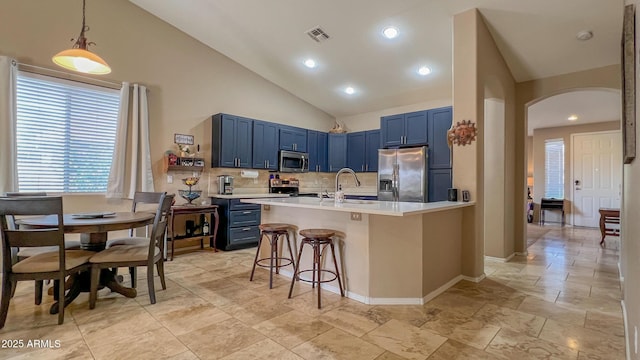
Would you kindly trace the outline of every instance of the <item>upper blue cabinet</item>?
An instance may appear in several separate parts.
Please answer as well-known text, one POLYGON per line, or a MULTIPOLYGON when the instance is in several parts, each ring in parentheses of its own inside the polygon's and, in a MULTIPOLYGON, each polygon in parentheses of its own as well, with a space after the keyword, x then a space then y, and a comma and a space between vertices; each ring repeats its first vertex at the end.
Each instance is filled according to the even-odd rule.
POLYGON ((328 172, 328 133, 312 130, 308 130, 307 135, 307 150, 309 154, 309 172, 328 172))
POLYGON ((429 158, 429 167, 433 169, 443 169, 452 167, 451 149, 448 145, 447 136, 447 131, 451 128, 452 120, 452 107, 445 107, 443 108, 433 109, 428 111, 428 122, 429 128, 428 132, 429 158))
POLYGON ((347 166, 357 172, 376 172, 378 167, 378 150, 380 146, 380 130, 368 130, 370 131, 365 131, 350 133, 347 136, 347 166))
POLYGON ((428 141, 427 111, 419 111, 410 113, 387 116, 381 118, 381 140, 383 148, 407 146, 427 145, 428 141))
POLYGON ((224 167, 251 168, 252 162, 253 120, 233 115, 225 114, 217 114, 212 116, 212 148, 211 167, 224 167))
POLYGON ((252 167, 256 169, 278 170, 278 164, 279 128, 278 124, 257 120, 253 120, 253 147, 252 152, 253 162, 252 167))
POLYGON ((305 129, 289 126, 283 125, 279 125, 279 150, 286 150, 303 152, 307 152, 307 130, 305 129))
POLYGON ((328 136, 328 155, 329 171, 334 172, 339 170, 347 166, 347 134, 342 134, 330 133, 328 136))

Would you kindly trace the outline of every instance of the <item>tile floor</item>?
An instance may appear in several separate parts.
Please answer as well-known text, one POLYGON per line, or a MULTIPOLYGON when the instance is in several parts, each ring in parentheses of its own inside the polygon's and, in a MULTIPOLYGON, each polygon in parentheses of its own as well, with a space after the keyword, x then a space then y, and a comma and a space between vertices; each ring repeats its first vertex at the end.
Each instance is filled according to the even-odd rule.
POLYGON ((310 286, 298 285, 294 299, 287 299, 288 279, 276 276, 273 290, 268 288, 268 271, 258 271, 253 283, 248 280, 254 249, 216 253, 205 251, 182 254, 165 266, 169 289, 157 291, 158 303, 150 306, 144 280, 140 281, 138 298, 127 299, 102 289, 96 309, 88 310, 88 294, 83 294, 69 307, 64 325, 56 325, 57 317, 47 314, 50 301, 40 306, 33 305, 33 284, 22 282, 11 305, 6 325, 0 332, 0 358, 9 359, 279 359, 624 359, 624 334, 620 303, 621 294, 617 268, 619 243, 617 239, 607 240, 606 248, 598 247, 598 230, 547 227, 529 226, 529 256, 519 256, 507 263, 492 261, 486 263, 487 278, 479 283, 462 281, 424 306, 368 306, 327 292, 323 294, 323 309, 318 311, 310 286), (37 346, 32 340, 60 341, 37 346), (6 348, 20 340, 23 348, 6 348))

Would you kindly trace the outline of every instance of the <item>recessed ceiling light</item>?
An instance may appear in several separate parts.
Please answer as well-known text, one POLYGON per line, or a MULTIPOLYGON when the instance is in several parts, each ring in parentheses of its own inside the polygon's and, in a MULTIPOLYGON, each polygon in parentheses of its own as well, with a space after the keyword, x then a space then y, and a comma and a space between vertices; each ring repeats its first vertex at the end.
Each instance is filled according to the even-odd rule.
POLYGON ((385 37, 389 39, 392 39, 398 36, 398 30, 394 27, 386 27, 382 32, 385 37))
POLYGON ((578 40, 585 41, 590 40, 593 36, 593 32, 589 30, 585 30, 577 33, 576 37, 578 40))
POLYGON ((307 59, 304 61, 304 65, 309 68, 315 68, 316 66, 316 62, 312 59, 307 59))
POLYGON ((344 91, 345 93, 350 95, 355 93, 355 89, 353 87, 349 86, 344 89, 344 91))
POLYGON ((574 114, 571 115, 566 119, 570 121, 574 121, 578 120, 578 116, 574 114))
POLYGON ((428 75, 432 72, 430 68, 426 66, 423 66, 419 68, 417 72, 421 75, 424 76, 428 75))

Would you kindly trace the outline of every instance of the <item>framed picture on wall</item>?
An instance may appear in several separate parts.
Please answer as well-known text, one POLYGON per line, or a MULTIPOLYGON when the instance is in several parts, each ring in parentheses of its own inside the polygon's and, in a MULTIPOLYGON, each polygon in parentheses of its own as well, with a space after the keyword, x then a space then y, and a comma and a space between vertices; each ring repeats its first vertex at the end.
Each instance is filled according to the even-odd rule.
POLYGON ((635 6, 632 4, 625 7, 623 22, 623 31, 621 48, 622 52, 622 56, 621 60, 622 66, 622 121, 623 143, 623 164, 629 164, 634 160, 636 155, 636 102, 635 75, 636 71, 635 66, 635 6))

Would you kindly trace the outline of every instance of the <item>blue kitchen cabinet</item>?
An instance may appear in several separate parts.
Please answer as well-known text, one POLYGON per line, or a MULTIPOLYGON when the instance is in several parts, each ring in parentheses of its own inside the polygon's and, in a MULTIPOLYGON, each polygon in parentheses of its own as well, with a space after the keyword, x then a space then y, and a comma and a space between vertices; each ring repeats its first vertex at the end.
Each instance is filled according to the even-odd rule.
POLYGON ((452 152, 447 140, 447 132, 450 128, 452 123, 452 107, 446 107, 444 108, 433 109, 428 111, 428 128, 429 161, 429 167, 432 169, 444 169, 452 167, 452 152))
POLYGON ((366 134, 364 130, 360 132, 347 133, 347 166, 353 170, 357 172, 365 172, 366 152, 366 134))
POLYGON ((379 129, 373 130, 366 131, 366 138, 365 161, 365 171, 370 172, 378 172, 378 149, 380 148, 381 140, 381 133, 379 129))
POLYGON ((308 130, 307 135, 307 150, 309 154, 309 172, 328 172, 328 156, 327 149, 328 133, 312 130, 308 130))
POLYGON ((229 114, 217 114, 212 116, 212 154, 211 167, 217 167, 251 168, 252 162, 253 120, 229 114))
POLYGON ((404 139, 405 125, 404 118, 404 114, 385 116, 381 118, 381 130, 383 147, 397 147, 401 145, 404 139))
POLYGON ((253 120, 253 147, 252 154, 253 162, 252 167, 256 169, 278 170, 279 125, 278 124, 259 120, 253 120))
POLYGON ((378 164, 378 150, 380 146, 380 130, 368 130, 370 131, 365 131, 350 133, 347 136, 347 166, 357 172, 377 172, 378 164))
POLYGON ((283 125, 279 125, 279 150, 285 150, 303 152, 307 152, 307 130, 305 129, 289 126, 283 125))
POLYGON ((391 147, 412 146, 426 145, 428 142, 428 132, 427 111, 420 111, 409 113, 381 117, 381 129, 382 147, 387 148, 391 147))
POLYGON ((261 222, 261 207, 257 204, 242 203, 240 199, 225 199, 212 197, 211 203, 219 206, 218 213, 219 219, 219 228, 216 240, 216 247, 225 251, 257 246, 260 235, 260 231, 259 226, 261 222))
POLYGON ((431 202, 442 201, 446 201, 448 197, 448 189, 452 187, 452 169, 435 169, 433 170, 429 170, 428 177, 428 201, 431 202))
POLYGON ((328 135, 328 154, 329 172, 336 172, 342 168, 347 167, 347 134, 334 134, 332 133, 328 135))

